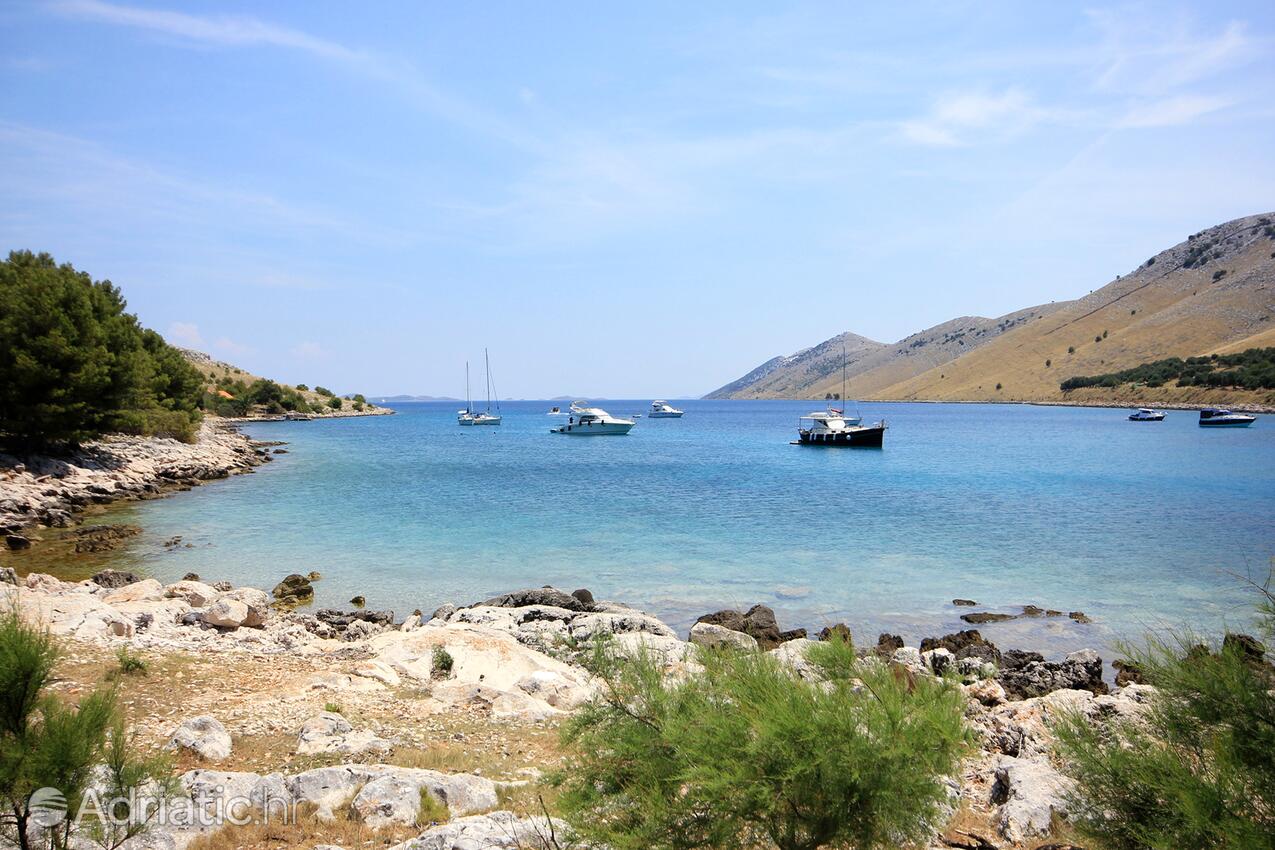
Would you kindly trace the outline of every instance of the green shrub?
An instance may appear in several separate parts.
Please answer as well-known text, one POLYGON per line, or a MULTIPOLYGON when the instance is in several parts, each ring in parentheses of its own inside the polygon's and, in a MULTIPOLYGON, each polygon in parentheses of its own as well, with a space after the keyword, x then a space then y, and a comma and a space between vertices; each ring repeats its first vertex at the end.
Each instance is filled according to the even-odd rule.
POLYGON ((329 407, 335 410, 339 410, 342 409, 342 400, 337 397, 333 396, 329 398, 327 403, 329 407))
POLYGON ((443 646, 439 645, 434 647, 431 659, 431 671, 432 675, 445 678, 451 674, 454 666, 454 659, 443 646))
POLYGON ((447 821, 449 817, 449 811, 446 805, 438 800, 427 787, 420 787, 419 792, 419 804, 416 823, 419 827, 426 827, 432 824, 439 824, 447 821))
POLYGON ((116 653, 118 665, 118 673, 125 675, 139 674, 146 675, 148 671, 148 666, 144 659, 134 653, 126 646, 121 646, 116 653))
POLYGON ((1176 381, 1178 386, 1236 387, 1254 390, 1275 388, 1275 348, 1252 348, 1239 353, 1185 358, 1169 358, 1145 364, 1115 373, 1091 376, 1075 376, 1060 383, 1062 391, 1092 386, 1114 387, 1127 383, 1143 383, 1149 386, 1161 386, 1169 381, 1176 381))
MULTIPOLYGON (((1145 716, 1139 721, 1114 717, 1095 723, 1073 714, 1063 719, 1055 729, 1067 771, 1077 782, 1071 808, 1076 825, 1110 850, 1176 850, 1186 848, 1275 848, 1275 679, 1275 673, 1258 648, 1232 637, 1210 648, 1190 634, 1180 634, 1131 652, 1131 662, 1156 689, 1145 716)), ((1268 582, 1262 588, 1262 621, 1268 638, 1275 634, 1275 601, 1268 582)))
POLYGON ((660 664, 647 653, 624 657, 599 644, 590 665, 602 684, 601 695, 578 712, 562 730, 569 760, 554 781, 562 787, 561 806, 583 837, 617 848, 780 848, 790 850, 824 847, 893 848, 928 837, 946 797, 941 777, 952 772, 968 742, 962 719, 963 701, 960 691, 937 679, 913 680, 878 663, 858 665, 851 644, 832 640, 811 651, 810 660, 826 680, 807 682, 765 653, 704 652, 703 669, 677 681, 665 678, 660 664))
POLYGON ((306 384, 302 383, 296 385, 295 389, 299 391, 306 391, 310 388, 306 384))
POLYGON ((1075 352, 1075 347, 1073 346, 1069 346, 1068 349, 1068 354, 1074 354, 1075 352))
MULTIPOLYGON (((34 791, 47 787, 58 789, 65 796, 69 813, 78 811, 92 779, 104 786, 102 800, 128 796, 130 791, 147 790, 147 795, 165 799, 172 796, 176 787, 169 762, 161 757, 141 758, 134 755, 135 748, 111 690, 98 690, 70 705, 48 691, 59 650, 48 630, 24 622, 15 609, 0 615, 0 803, 6 815, 0 822, 0 835, 24 849, 37 846, 66 847, 72 843, 71 829, 74 819, 68 818, 41 838, 35 837, 28 801, 34 791)), ((138 817, 127 823, 94 823, 87 826, 90 835, 110 847, 146 830, 148 820, 138 817)))
POLYGON ((1002 390, 1002 385, 999 381, 994 388, 998 391, 1002 390))
POLYGON ((339 703, 327 702, 324 706, 324 711, 329 713, 342 714, 343 712, 343 708, 339 703))
POLYGON ((318 394, 327 397, 332 397, 336 394, 324 387, 320 386, 316 386, 313 391, 318 394))
POLYGON ((1046 368, 1050 368, 1052 366, 1052 362, 1049 358, 1045 362, 1045 364, 1046 368))

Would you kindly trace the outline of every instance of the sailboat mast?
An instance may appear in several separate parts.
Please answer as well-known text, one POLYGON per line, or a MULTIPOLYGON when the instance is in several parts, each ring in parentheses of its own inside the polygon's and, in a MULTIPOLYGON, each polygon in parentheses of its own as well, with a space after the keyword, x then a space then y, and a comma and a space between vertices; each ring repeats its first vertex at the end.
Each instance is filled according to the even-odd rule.
POLYGON ((846 350, 844 340, 843 341, 843 366, 842 370, 843 374, 841 400, 842 402, 843 414, 846 407, 846 350))
POLYGON ((470 388, 469 369, 468 361, 466 361, 466 413, 472 413, 472 408, 470 388))
POLYGON ((490 413, 491 409, 491 385, 489 359, 487 350, 485 347, 484 352, 486 374, 487 392, 487 412, 490 413))

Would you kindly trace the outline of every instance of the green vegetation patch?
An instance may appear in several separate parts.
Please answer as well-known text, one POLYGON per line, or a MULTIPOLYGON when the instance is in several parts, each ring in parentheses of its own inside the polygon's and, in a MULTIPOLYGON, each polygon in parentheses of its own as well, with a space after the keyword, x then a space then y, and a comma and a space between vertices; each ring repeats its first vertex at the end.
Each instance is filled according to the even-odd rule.
POLYGON ((1140 365, 1123 371, 1098 375, 1072 377, 1060 383, 1063 392, 1088 387, 1114 388, 1124 384, 1143 384, 1149 387, 1159 387, 1173 380, 1178 387, 1199 386, 1256 390, 1275 389, 1275 347, 1248 349, 1240 353, 1186 358, 1169 358, 1140 365))
POLYGON ((135 315, 125 312, 126 302, 119 289, 108 280, 96 281, 68 264, 57 265, 50 255, 14 250, 0 267, 0 390, 0 442, 12 448, 30 450, 55 444, 76 443, 110 432, 157 435, 192 441, 202 414, 203 375, 157 333, 141 327, 135 315))

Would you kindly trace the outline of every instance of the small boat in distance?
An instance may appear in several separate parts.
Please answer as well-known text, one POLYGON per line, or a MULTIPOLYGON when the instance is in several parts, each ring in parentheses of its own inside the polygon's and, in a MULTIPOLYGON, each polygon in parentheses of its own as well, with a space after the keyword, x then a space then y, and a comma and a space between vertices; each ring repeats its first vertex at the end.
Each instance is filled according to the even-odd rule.
POLYGON ((547 415, 552 416, 564 416, 569 415, 563 411, 557 406, 553 406, 547 415))
POLYGON ((581 436, 626 435, 636 424, 634 420, 617 418, 599 408, 587 406, 586 402, 578 401, 571 404, 568 422, 551 428, 551 433, 581 436))
POLYGON ((684 415, 684 411, 673 407, 665 401, 661 400, 652 401, 651 409, 647 418, 679 418, 684 415))
POLYGON ((1227 409, 1215 408, 1207 408, 1200 411, 1199 427, 1246 427, 1256 421, 1256 417, 1248 414, 1235 413, 1227 409))
POLYGON ((1147 408, 1141 408, 1127 416, 1130 421, 1161 421, 1165 419, 1166 413, 1147 408))
POLYGON ((488 354, 485 348, 484 353, 486 367, 487 389, 487 408, 485 412, 475 411, 470 400, 468 361, 466 365, 466 397, 467 405, 465 409, 458 411, 458 424, 462 426, 487 425, 500 425, 502 420, 499 410, 499 402, 497 397, 497 412, 493 414, 491 410, 491 403, 492 385, 488 354))

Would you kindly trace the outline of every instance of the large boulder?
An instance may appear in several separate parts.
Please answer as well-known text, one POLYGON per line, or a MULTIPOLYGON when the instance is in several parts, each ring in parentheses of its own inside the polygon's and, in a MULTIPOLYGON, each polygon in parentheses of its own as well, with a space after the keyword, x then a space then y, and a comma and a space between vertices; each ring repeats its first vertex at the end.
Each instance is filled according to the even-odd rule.
POLYGON ((413 822, 418 812, 421 792, 428 793, 446 806, 453 817, 494 808, 498 802, 495 783, 485 778, 468 774, 449 774, 428 770, 379 765, 348 764, 337 767, 317 768, 291 777, 289 787, 295 801, 314 804, 319 818, 332 818, 335 808, 353 800, 353 808, 371 825, 413 822))
POLYGON ((446 823, 430 827, 417 837, 393 846, 389 850, 504 850, 552 850, 559 847, 575 846, 570 826, 562 821, 537 816, 521 817, 511 811, 498 811, 485 814, 453 819, 446 823))
POLYGON ((202 618, 204 623, 221 628, 236 629, 242 625, 249 619, 249 607, 242 602, 232 599, 219 599, 205 610, 202 618))
POLYGON ((754 638, 761 649, 768 650, 788 640, 806 637, 806 630, 800 629, 781 632, 773 610, 767 606, 758 604, 743 613, 732 609, 727 609, 701 616, 696 623, 706 623, 746 634, 754 638))
POLYGON ((191 606, 197 608, 203 608, 215 600, 219 595, 217 591, 210 586, 197 580, 183 580, 166 586, 164 590, 166 597, 182 599, 191 606))
POLYGON ((1058 690, 1082 690, 1097 694, 1107 694, 1109 689, 1102 677, 1103 667, 1101 658, 1092 650, 1082 650, 1068 654, 1062 662, 1049 662, 1037 653, 1011 651, 1004 654, 1002 667, 996 678, 1011 697, 1020 699, 1045 695, 1058 690))
POLYGON ((224 600, 238 601, 247 607, 247 615, 241 625, 251 628, 260 628, 271 618, 270 597, 262 590, 250 587, 242 587, 224 592, 219 597, 224 600))
POLYGON ((996 777, 992 792, 992 802, 1000 805, 997 823, 1003 837, 1016 844, 1023 843, 1033 838, 1048 835, 1052 830, 1055 816, 1066 817, 1066 797, 1072 786, 1071 781, 1059 773, 1047 761, 1002 757, 996 771, 996 777))
POLYGON ((587 612, 598 610, 597 605, 551 587, 518 590, 495 596, 476 605, 509 608, 518 608, 536 605, 552 606, 572 611, 587 612))
POLYGON ((158 601, 164 598, 163 594, 164 590, 160 582, 154 579, 146 579, 127 584, 101 597, 107 605, 115 605, 133 602, 158 601))
POLYGON ((313 599, 314 591, 309 577, 298 574, 290 574, 275 586, 272 592, 274 598, 285 604, 296 604, 313 599))
POLYGON ((111 569, 106 569, 92 575, 92 581, 103 588, 116 589, 141 581, 141 577, 130 571, 122 571, 111 569))
POLYGON ((374 830, 395 824, 410 825, 415 823, 420 810, 421 790, 419 784, 399 775, 390 774, 375 778, 366 784, 353 799, 352 808, 366 826, 374 830))
POLYGON ((690 630, 689 639, 691 643, 713 649, 726 647, 738 650, 753 651, 758 650, 758 641, 746 633, 708 622, 697 622, 690 630))
POLYGON ((230 735, 222 724, 209 714, 185 719, 171 736, 168 744, 168 748, 189 750, 205 760, 215 762, 224 760, 230 756, 232 745, 230 735))
POLYGON ((386 753, 391 749, 391 743, 368 730, 355 731, 350 723, 341 715, 333 712, 324 712, 304 723, 300 731, 296 751, 298 755, 317 754, 360 755, 370 752, 386 753))
POLYGON ((924 638, 919 648, 923 652, 944 647, 959 660, 970 658, 999 665, 1002 653, 992 643, 984 639, 978 630, 964 630, 937 638, 924 638))

